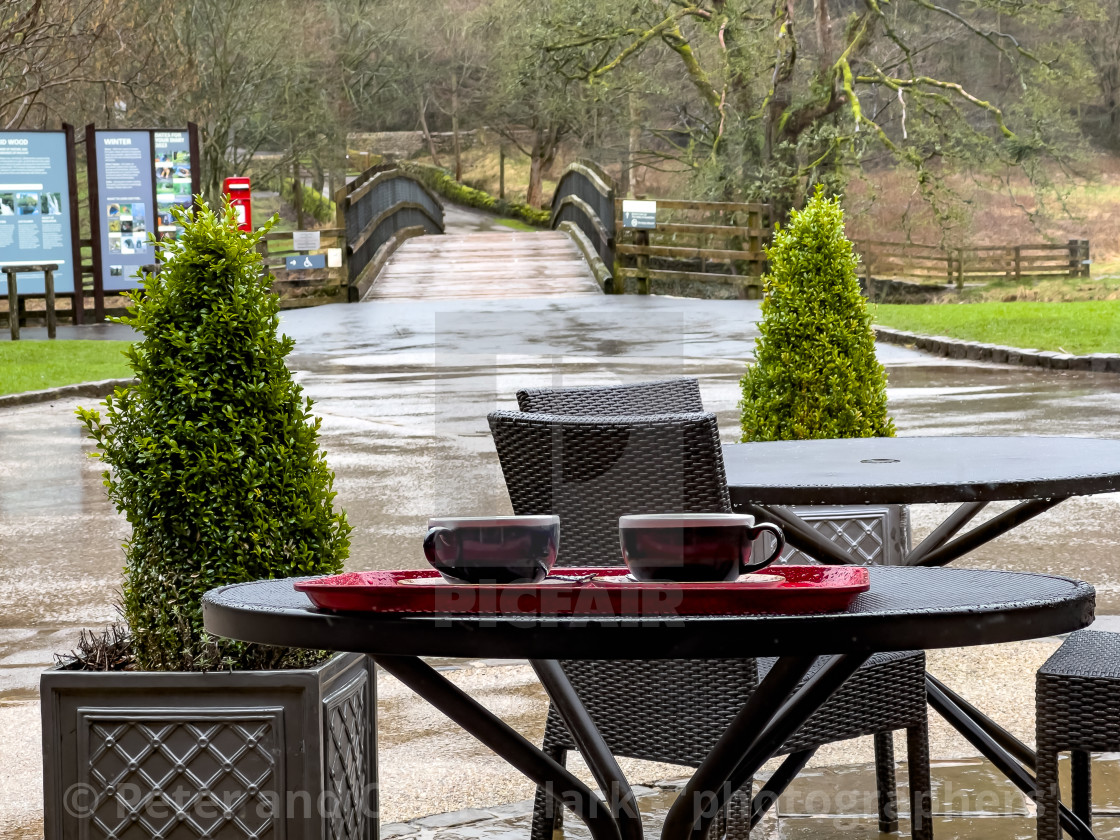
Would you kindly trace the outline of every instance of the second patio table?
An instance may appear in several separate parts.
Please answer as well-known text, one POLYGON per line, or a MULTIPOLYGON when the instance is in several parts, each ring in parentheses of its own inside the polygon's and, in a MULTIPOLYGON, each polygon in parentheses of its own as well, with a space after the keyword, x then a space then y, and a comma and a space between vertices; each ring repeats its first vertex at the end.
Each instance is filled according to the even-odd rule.
POLYGON ((805 440, 724 445, 723 449, 732 506, 783 526, 788 543, 825 563, 842 564, 855 562, 840 548, 823 537, 785 506, 816 505, 960 503, 959 508, 902 559, 903 565, 937 566, 947 564, 1073 496, 1120 491, 1120 440, 1038 436, 1016 437, 960 436, 805 440), (956 537, 990 502, 1020 500, 1019 504, 956 537))
MULTIPOLYGON (((960 558, 1071 497, 1120 491, 1120 439, 1031 436, 921 436, 896 438, 832 439, 735 444, 723 446, 730 496, 735 509, 781 525, 788 543, 822 562, 836 565, 860 562, 820 534, 787 506, 794 505, 833 505, 959 503, 958 507, 900 562, 910 566, 942 566, 960 558), (991 503, 1012 500, 1020 502, 963 533, 959 533, 991 503)), ((927 693, 932 706, 1028 796, 1034 795, 1034 752, 942 683, 927 675, 927 693)), ((1077 836, 1093 836, 1078 825, 1077 836)), ((1070 831, 1069 814, 1062 814, 1066 829, 1070 831)))
MULTIPOLYGON (((289 579, 231 585, 207 593, 202 606, 206 630, 217 635, 262 644, 363 652, 585 820, 595 840, 642 840, 642 826, 635 799, 621 771, 556 660, 565 659, 735 658, 774 655, 781 657, 742 708, 670 810, 662 832, 662 840, 700 840, 726 798, 742 784, 875 652, 986 644, 1028 639, 1076 630, 1093 621, 1094 591, 1088 584, 1055 576, 982 570, 875 567, 869 570, 870 586, 843 611, 821 614, 764 614, 692 616, 572 616, 333 613, 317 610, 289 579), (420 656, 483 657, 529 659, 577 743, 608 802, 429 666, 420 656), (799 688, 820 655, 827 659, 799 688)), ((928 835, 929 792, 912 792, 915 836, 928 835)))

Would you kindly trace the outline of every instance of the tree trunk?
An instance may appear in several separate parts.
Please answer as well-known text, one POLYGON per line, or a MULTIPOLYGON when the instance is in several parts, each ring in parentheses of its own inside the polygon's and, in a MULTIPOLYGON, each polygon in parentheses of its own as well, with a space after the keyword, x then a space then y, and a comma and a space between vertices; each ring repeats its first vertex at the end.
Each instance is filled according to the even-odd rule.
POLYGON ((462 162, 459 129, 459 108, 458 85, 458 76, 454 71, 451 75, 451 110, 453 141, 453 147, 455 163, 455 180, 462 182, 462 162))
POLYGON ((296 217, 297 230, 302 230, 305 228, 304 219, 304 212, 302 196, 301 169, 298 157, 293 160, 293 186, 292 191, 293 199, 293 206, 296 217))
POLYGON ((535 208, 540 208, 543 201, 543 178, 545 171, 550 168, 558 151, 559 139, 559 131, 553 126, 547 130, 538 128, 534 131, 530 162, 529 182, 526 203, 535 208))
POLYGON ((635 195, 641 191, 639 174, 636 162, 640 145, 641 129, 641 115, 637 97, 632 91, 629 96, 629 117, 630 121, 628 139, 627 166, 629 170, 629 176, 627 180, 628 190, 626 195, 635 195))
POLYGON ((433 164, 438 167, 441 165, 436 152, 434 141, 428 127, 426 116, 427 103, 425 97, 421 94, 419 98, 419 113, 421 126, 429 151, 430 156, 433 164))
POLYGON ((534 133, 530 157, 530 167, 526 203, 534 208, 539 206, 542 198, 543 159, 544 147, 544 132, 538 128, 534 133))

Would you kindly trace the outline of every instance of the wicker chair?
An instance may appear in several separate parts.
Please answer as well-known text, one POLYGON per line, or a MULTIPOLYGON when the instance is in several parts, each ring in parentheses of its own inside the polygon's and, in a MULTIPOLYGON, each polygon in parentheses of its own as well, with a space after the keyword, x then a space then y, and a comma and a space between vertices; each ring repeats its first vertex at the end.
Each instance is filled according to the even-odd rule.
MULTIPOLYGON (((610 389, 579 389, 581 398, 590 397, 597 414, 574 416, 497 411, 488 417, 513 506, 518 514, 554 512, 562 518, 559 565, 619 565, 617 522, 619 515, 636 512, 729 512, 730 506, 715 415, 681 410, 699 403, 699 391, 694 380, 662 384, 668 393, 657 393, 658 408, 678 409, 677 414, 613 416, 610 389)), ((697 767, 774 660, 731 660, 623 662, 563 662, 564 668, 613 751, 623 756, 697 767)), ((930 837, 928 747, 926 724, 923 653, 905 653, 876 656, 783 747, 791 756, 767 786, 781 790, 819 745, 858 736, 907 729, 911 790, 915 791, 921 818, 913 836, 930 837)), ((888 736, 876 752, 881 828, 896 831, 893 749, 888 736)), ((726 827, 733 840, 748 838, 750 827, 772 802, 771 790, 763 790, 752 809, 748 784, 731 800, 726 827)), ((561 762, 574 745, 560 718, 550 708, 543 749, 561 762)), ((547 840, 561 817, 543 791, 538 791, 534 809, 532 840, 547 840)), ((527 390, 517 394, 520 406, 570 409, 573 388, 557 396, 527 390)), ((614 389, 631 400, 655 383, 614 389)))
POLYGON ((1071 808, 1074 814, 1092 826, 1090 752, 1120 750, 1120 634, 1088 630, 1072 633, 1039 670, 1036 679, 1037 811, 1039 840, 1058 840, 1061 836, 1059 822, 1058 755, 1067 749, 1071 754, 1071 808))

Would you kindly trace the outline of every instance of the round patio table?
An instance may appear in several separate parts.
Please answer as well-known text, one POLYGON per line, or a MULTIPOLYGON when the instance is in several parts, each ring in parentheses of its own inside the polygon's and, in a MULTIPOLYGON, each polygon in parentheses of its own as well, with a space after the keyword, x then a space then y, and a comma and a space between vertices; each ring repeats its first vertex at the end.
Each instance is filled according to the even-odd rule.
MULTIPOLYGON (((823 614, 754 614, 730 616, 523 616, 357 613, 332 613, 319 610, 286 579, 233 585, 207 592, 202 606, 206 630, 217 635, 256 643, 365 653, 583 819, 596 840, 642 840, 642 828, 636 798, 556 659, 643 659, 778 656, 779 660, 752 694, 670 810, 662 832, 663 840, 701 839, 728 796, 756 771, 874 652, 976 645, 1034 638, 1072 631, 1092 623, 1094 588, 1082 582, 1049 575, 949 568, 875 567, 869 570, 870 586, 843 611, 823 614), (606 802, 565 769, 422 661, 421 656, 528 658, 606 795, 606 802), (821 656, 824 663, 799 687, 821 656)), ((916 830, 930 814, 929 792, 917 792, 912 812, 916 830)))
POLYGON ((838 564, 855 562, 842 549, 825 539, 786 507, 792 505, 830 505, 960 503, 960 507, 902 560, 903 565, 939 566, 951 562, 1070 497, 1120 491, 1120 440, 1039 436, 1011 437, 960 436, 805 440, 724 445, 723 451, 732 506, 781 525, 789 543, 823 562, 838 564), (1023 500, 1018 504, 959 536, 954 536, 993 501, 1023 500))
MULTIPOLYGON (((833 505, 959 503, 958 507, 929 535, 901 558, 902 565, 934 567, 949 564, 1071 497, 1120 491, 1120 439, 1031 436, 923 436, 894 438, 830 439, 733 444, 722 447, 733 508, 781 525, 788 543, 825 564, 861 563, 818 532, 788 506, 795 505, 833 505), (1020 500, 1018 504, 959 534, 990 502, 1020 500)), ((942 683, 926 675, 929 704, 1026 794, 1034 797, 1034 752, 942 683)), ((1064 812, 1063 827, 1078 837, 1093 836, 1064 812)))

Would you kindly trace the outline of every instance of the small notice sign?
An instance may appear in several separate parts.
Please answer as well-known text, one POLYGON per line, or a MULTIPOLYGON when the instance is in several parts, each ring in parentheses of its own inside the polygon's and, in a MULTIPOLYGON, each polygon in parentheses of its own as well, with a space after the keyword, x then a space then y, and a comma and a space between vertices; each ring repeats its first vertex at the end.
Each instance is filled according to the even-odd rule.
POLYGON ((320 231, 293 231, 293 250, 300 251, 305 251, 318 250, 320 247, 320 231))
POLYGON ((286 269, 290 271, 296 270, 322 269, 326 268, 326 255, 322 254, 314 254, 312 255, 303 255, 291 256, 286 258, 286 269))
POLYGON ((328 248, 326 252, 328 268, 342 268, 342 248, 328 248))
POLYGON ((622 214, 624 228, 643 229, 656 229, 656 218, 657 202, 650 200, 623 200, 622 214))

